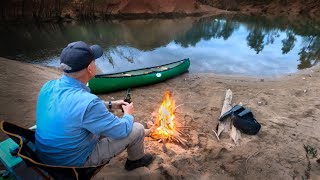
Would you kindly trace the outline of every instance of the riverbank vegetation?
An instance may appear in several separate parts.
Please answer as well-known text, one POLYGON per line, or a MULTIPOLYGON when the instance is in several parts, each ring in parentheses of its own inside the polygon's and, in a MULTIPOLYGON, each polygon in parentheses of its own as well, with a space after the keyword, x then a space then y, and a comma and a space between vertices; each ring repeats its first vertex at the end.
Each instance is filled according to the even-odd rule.
POLYGON ((320 2, 316 0, 259 0, 174 0, 165 1, 157 0, 153 1, 133 0, 49 0, 7 0, 5 1, 0 1, 0 21, 34 20, 39 21, 65 21, 89 18, 107 18, 136 17, 140 18, 145 17, 172 17, 184 15, 197 15, 214 11, 215 10, 203 6, 209 6, 230 11, 238 11, 252 15, 275 15, 288 16, 295 15, 308 16, 312 18, 318 17, 320 14, 320 2))

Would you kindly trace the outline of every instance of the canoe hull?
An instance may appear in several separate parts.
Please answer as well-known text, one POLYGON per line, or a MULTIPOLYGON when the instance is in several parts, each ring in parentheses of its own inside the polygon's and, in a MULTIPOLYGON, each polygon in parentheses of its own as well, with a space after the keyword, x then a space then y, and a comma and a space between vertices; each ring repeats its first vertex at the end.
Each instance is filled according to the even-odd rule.
MULTIPOLYGON (((149 85, 164 81, 179 75, 187 71, 190 65, 190 60, 188 59, 184 59, 182 63, 177 66, 170 69, 165 70, 161 71, 154 71, 147 74, 136 75, 132 76, 110 77, 105 77, 97 76, 93 78, 89 81, 89 86, 91 90, 91 92, 96 94, 112 92, 129 88, 137 87, 142 86, 149 85)), ((161 67, 166 66, 164 65, 162 66, 158 66, 161 67)))

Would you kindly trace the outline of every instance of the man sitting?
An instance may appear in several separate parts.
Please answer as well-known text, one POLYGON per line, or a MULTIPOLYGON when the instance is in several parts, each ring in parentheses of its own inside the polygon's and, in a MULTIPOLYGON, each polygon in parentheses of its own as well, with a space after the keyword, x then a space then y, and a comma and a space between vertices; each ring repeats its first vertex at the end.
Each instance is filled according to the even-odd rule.
POLYGON ((96 69, 95 60, 103 55, 103 50, 99 45, 88 46, 85 42, 77 41, 69 44, 62 52, 60 57, 61 65, 64 73, 60 79, 48 81, 42 88, 39 94, 36 113, 36 151, 38 156, 42 162, 50 165, 67 166, 93 166, 110 161, 116 155, 127 149, 128 158, 125 164, 125 169, 130 170, 140 167, 149 165, 153 159, 152 155, 144 153, 144 128, 141 123, 133 122, 134 118, 132 114, 134 110, 133 103, 128 103, 121 100, 106 103, 95 95, 90 93, 90 89, 86 85, 90 79, 96 75, 96 69), (108 108, 123 109, 124 115, 120 118, 109 112, 108 108))

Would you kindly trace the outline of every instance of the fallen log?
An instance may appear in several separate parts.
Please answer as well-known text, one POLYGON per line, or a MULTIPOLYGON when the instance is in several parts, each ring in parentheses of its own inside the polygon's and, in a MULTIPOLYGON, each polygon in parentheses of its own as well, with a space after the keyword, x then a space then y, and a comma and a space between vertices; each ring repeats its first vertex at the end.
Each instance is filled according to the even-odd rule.
MULTIPOLYGON (((241 137, 241 132, 234 127, 232 121, 230 117, 228 117, 223 121, 219 121, 218 128, 218 132, 216 133, 213 129, 213 131, 220 142, 220 138, 219 137, 222 132, 228 132, 230 137, 231 137, 235 144, 238 145, 239 140, 241 137)), ((220 117, 232 108, 232 92, 229 88, 226 92, 225 98, 221 112, 220 117)))
MULTIPOLYGON (((232 107, 232 92, 229 88, 226 92, 225 98, 221 112, 220 117, 226 112, 230 110, 232 107)), ((223 131, 225 132, 228 132, 230 128, 230 122, 231 122, 230 118, 226 118, 226 120, 224 121, 219 121, 217 136, 218 134, 218 138, 223 131)))

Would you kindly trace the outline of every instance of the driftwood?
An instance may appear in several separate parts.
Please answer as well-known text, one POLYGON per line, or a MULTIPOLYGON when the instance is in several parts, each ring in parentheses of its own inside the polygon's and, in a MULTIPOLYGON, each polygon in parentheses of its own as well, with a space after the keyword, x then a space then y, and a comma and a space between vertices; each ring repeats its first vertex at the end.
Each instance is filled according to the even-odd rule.
MULTIPOLYGON (((218 127, 218 131, 217 133, 213 130, 212 130, 215 134, 218 140, 220 141, 220 139, 219 137, 222 132, 228 132, 230 137, 233 139, 234 143, 238 145, 238 142, 241 137, 241 132, 234 127, 230 117, 228 117, 223 121, 219 121, 218 127)), ((229 111, 232 107, 232 92, 229 88, 226 92, 225 98, 220 116, 221 117, 225 112, 229 111)))
POLYGON ((238 145, 239 141, 241 137, 241 132, 232 124, 230 133, 229 134, 229 135, 233 140, 236 145, 238 145))
MULTIPOLYGON (((237 129, 233 124, 233 122, 231 122, 232 124, 230 135, 231 138, 233 139, 234 143, 238 145, 238 143, 241 137, 241 133, 240 130, 237 129)), ((239 104, 240 105, 242 105, 241 101, 239 104)))
MULTIPOLYGON (((229 88, 226 92, 225 98, 222 109, 220 116, 221 117, 225 112, 229 111, 232 107, 232 92, 229 88)), ((226 120, 224 121, 219 121, 218 130, 217 135, 220 136, 220 135, 224 130, 224 132, 228 132, 230 128, 230 124, 231 122, 230 118, 226 118, 226 120)))

